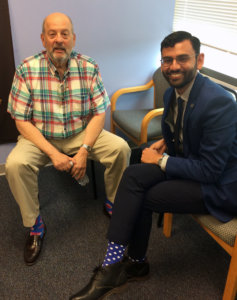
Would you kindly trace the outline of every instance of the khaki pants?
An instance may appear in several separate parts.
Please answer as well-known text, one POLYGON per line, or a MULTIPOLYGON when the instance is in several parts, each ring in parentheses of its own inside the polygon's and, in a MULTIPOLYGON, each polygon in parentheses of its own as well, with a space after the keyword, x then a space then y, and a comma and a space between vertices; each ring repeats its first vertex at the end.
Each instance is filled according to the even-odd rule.
MULTIPOLYGON (((18 141, 15 147, 8 156, 6 163, 6 175, 9 185, 14 197, 20 208, 24 226, 29 227, 33 226, 39 213, 38 186, 38 178, 39 170, 50 161, 49 157, 31 142, 22 136, 19 136, 18 141)), ((126 141, 119 137, 105 130, 103 130, 97 139, 94 145, 91 153, 89 153, 88 158, 93 160, 98 161, 106 167, 104 175, 106 195, 109 201, 113 203, 118 186, 124 170, 128 165, 131 151, 126 141)), ((53 145, 60 151, 68 155, 73 155, 77 153, 80 146, 82 145, 85 132, 83 131, 77 135, 63 140, 48 140, 53 145)))

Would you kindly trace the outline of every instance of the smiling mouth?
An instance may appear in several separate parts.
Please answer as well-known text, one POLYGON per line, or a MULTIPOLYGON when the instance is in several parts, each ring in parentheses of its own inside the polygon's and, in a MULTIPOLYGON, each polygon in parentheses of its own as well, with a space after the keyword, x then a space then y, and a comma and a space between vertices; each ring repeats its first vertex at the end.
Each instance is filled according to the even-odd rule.
POLYGON ((170 79, 177 79, 181 78, 183 74, 180 72, 175 73, 171 72, 173 73, 169 73, 168 76, 170 79))
POLYGON ((178 73, 180 74, 171 74, 170 77, 177 78, 178 78, 183 74, 178 73))

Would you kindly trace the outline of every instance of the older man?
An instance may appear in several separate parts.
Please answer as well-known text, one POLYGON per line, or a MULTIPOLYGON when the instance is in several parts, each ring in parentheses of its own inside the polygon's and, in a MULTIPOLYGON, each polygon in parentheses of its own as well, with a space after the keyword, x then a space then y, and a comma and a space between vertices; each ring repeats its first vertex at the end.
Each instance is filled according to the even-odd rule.
POLYGON ((105 112, 110 104, 108 96, 102 82, 98 66, 94 60, 73 50, 76 39, 71 19, 63 13, 53 13, 44 19, 41 37, 42 43, 46 50, 36 55, 26 59, 17 67, 9 99, 8 111, 15 120, 20 135, 16 146, 10 154, 6 163, 6 174, 12 192, 20 208, 24 226, 30 228, 24 251, 24 260, 29 265, 35 263, 40 252, 46 229, 40 214, 38 196, 38 177, 39 169, 51 161, 57 170, 70 172, 73 177, 77 180, 84 177, 88 158, 101 162, 105 167, 105 186, 107 198, 105 205, 108 209, 108 213, 112 213, 112 207, 116 191, 123 172, 128 164, 130 153, 130 149, 124 140, 104 130, 105 112))

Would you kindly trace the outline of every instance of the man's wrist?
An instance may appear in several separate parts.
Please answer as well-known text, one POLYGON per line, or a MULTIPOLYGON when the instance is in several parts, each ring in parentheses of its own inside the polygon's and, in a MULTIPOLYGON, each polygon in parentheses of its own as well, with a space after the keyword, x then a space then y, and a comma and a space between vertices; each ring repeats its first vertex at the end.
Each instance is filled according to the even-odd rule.
POLYGON ((166 155, 168 154, 164 153, 162 155, 157 161, 158 166, 161 166, 162 161, 165 155, 166 155))
POLYGON ((163 159, 163 155, 158 159, 157 163, 160 168, 161 166, 161 164, 163 159))
POLYGON ((166 166, 167 160, 169 156, 168 157, 167 153, 163 153, 161 157, 158 159, 157 163, 160 168, 164 171, 166 166))
POLYGON ((92 150, 92 147, 86 144, 82 144, 82 146, 81 147, 86 149, 89 154, 92 150))

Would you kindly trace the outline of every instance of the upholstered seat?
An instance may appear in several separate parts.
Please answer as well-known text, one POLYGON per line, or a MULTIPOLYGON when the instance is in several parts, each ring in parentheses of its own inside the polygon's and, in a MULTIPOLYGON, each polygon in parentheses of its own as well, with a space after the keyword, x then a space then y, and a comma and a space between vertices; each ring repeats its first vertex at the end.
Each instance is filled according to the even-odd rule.
POLYGON ((195 220, 204 226, 212 232, 226 243, 232 247, 234 246, 236 235, 237 237, 237 217, 226 223, 223 223, 217 220, 217 219, 210 215, 194 215, 195 220))
POLYGON ((112 95, 111 100, 111 132, 115 133, 117 127, 121 131, 132 141, 138 146, 152 140, 156 140, 162 137, 161 126, 161 120, 163 112, 163 97, 164 93, 169 86, 169 85, 163 76, 159 67, 153 75, 152 80, 145 85, 127 88, 123 88, 117 91, 112 95), (147 109, 125 110, 116 110, 116 104, 119 97, 125 94, 131 93, 135 93, 145 91, 150 89, 151 89, 153 86, 154 90, 153 108, 147 109))
MULTIPOLYGON (((116 124, 120 124, 120 128, 121 128, 123 132, 125 131, 130 133, 135 139, 140 140, 141 136, 141 127, 142 121, 147 114, 148 114, 150 110, 148 109, 143 109, 141 110, 123 110, 115 111, 113 114, 113 119, 116 124)), ((161 130, 161 120, 162 116, 157 116, 157 117, 151 120, 149 126, 147 130, 147 140, 153 140, 158 137, 162 135, 161 130)))

